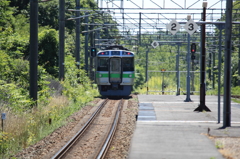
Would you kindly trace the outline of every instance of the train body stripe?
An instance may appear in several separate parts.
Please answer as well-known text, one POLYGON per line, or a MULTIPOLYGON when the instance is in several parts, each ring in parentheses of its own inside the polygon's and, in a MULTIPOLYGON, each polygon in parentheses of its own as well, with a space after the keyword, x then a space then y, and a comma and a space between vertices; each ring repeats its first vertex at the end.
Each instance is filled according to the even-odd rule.
POLYGON ((134 73, 132 74, 123 74, 123 78, 135 78, 135 74, 134 73), (131 76, 130 77, 130 75, 131 75, 131 76))
POLYGON ((111 78, 120 78, 120 74, 116 74, 112 73, 110 75, 111 78))
POLYGON ((98 78, 108 78, 108 76, 109 78, 108 73, 97 73, 96 76, 98 78))

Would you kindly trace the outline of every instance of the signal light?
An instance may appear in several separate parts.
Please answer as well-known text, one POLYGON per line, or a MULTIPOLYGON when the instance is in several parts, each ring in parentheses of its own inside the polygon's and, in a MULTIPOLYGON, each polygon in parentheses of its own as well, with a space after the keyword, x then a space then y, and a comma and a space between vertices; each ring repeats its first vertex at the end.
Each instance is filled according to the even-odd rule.
POLYGON ((91 57, 95 57, 96 55, 96 51, 97 53, 96 48, 91 48, 91 57))
POLYGON ((191 53, 195 53, 196 51, 196 45, 197 44, 193 43, 191 45, 191 53))

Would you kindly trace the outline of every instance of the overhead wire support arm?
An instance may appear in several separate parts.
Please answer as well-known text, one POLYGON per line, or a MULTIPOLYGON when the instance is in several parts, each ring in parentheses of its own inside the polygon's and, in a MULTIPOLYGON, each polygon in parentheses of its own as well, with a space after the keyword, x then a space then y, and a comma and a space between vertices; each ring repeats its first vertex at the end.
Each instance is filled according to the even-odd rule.
POLYGON ((97 28, 92 30, 84 31, 82 31, 82 33, 86 33, 95 31, 103 29, 106 29, 108 27, 100 27, 102 28, 97 28))
POLYGON ((100 25, 105 26, 120 26, 122 25, 116 24, 106 24, 94 23, 92 24, 82 23, 82 25, 92 25, 96 26, 100 25))
POLYGON ((93 13, 95 14, 81 16, 79 17, 68 18, 67 20, 73 20, 77 19, 84 18, 98 14, 99 13, 93 13))

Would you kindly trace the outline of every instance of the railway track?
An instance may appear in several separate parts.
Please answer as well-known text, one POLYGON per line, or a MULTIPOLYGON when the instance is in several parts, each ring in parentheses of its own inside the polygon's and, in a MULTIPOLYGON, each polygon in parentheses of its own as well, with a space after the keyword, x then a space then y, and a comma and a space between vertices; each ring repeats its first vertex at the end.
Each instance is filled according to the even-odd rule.
POLYGON ((71 140, 66 143, 52 158, 52 159, 69 158, 74 158, 73 156, 77 157, 82 157, 79 152, 82 151, 78 148, 80 147, 83 149, 95 149, 90 151, 92 152, 96 152, 98 153, 92 154, 87 155, 92 157, 83 157, 86 158, 94 158, 101 159, 105 156, 110 145, 112 139, 114 135, 120 115, 122 104, 123 106, 123 99, 119 100, 113 100, 105 99, 100 105, 84 125, 71 140), (98 141, 98 145, 95 146, 91 145, 90 148, 82 148, 85 147, 81 145, 88 145, 83 143, 88 141, 93 138, 103 138, 98 141), (104 128, 94 128, 95 127, 99 126, 103 126, 104 124, 104 128), (106 129, 107 131, 103 133, 104 132, 100 130, 106 129), (89 137, 89 134, 92 134, 92 137, 89 137), (104 109, 105 113, 102 113, 104 109), (105 114, 108 112, 108 115, 105 114), (108 118, 106 121, 106 117, 108 118), (99 133, 97 130, 99 129, 99 133), (114 106, 117 105, 117 107, 114 106), (110 113, 113 112, 115 113, 110 113))

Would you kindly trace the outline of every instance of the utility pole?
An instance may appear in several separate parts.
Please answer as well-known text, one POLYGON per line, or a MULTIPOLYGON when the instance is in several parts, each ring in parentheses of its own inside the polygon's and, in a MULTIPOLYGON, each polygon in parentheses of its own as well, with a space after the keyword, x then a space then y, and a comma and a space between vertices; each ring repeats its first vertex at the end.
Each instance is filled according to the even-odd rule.
POLYGON ((231 125, 231 71, 231 61, 232 47, 232 43, 231 39, 232 35, 232 0, 228 0, 226 3, 226 18, 225 27, 226 25, 225 32, 225 53, 224 72, 224 101, 223 120, 223 127, 230 127, 231 125))
POLYGON ((38 65, 38 0, 31 0, 30 3, 30 89, 29 94, 31 99, 36 102, 36 106, 37 104, 37 93, 38 85, 37 81, 38 65))
MULTIPOLYGON (((238 64, 238 76, 240 77, 240 46, 239 44, 239 48, 238 57, 239 57, 238 64)), ((240 26, 239 28, 239 42, 240 40, 240 26)), ((238 86, 240 86, 240 78, 238 80, 238 86)))
MULTIPOLYGON (((186 88, 187 92, 186 95, 186 99, 183 101, 187 102, 191 102, 192 101, 190 97, 190 77, 191 79, 190 74, 190 34, 188 34, 188 45, 187 49, 188 47, 187 56, 187 79, 186 88)), ((191 16, 188 16, 188 20, 192 19, 191 18, 191 16)))
POLYGON ((65 0, 59 0, 59 81, 64 80, 64 56, 65 40, 65 0))
MULTIPOLYGON (((80 23, 80 18, 79 18, 77 19, 76 20, 76 41, 75 46, 76 50, 75 51, 76 65, 79 70, 80 66, 80 26, 81 28, 80 23)), ((80 0, 76 0, 76 9, 79 10, 79 11, 76 12, 76 17, 79 17, 80 15, 80 4, 80 0)))
POLYGON ((180 50, 180 43, 177 43, 178 49, 176 57, 176 69, 177 73, 176 71, 177 81, 177 91, 176 95, 180 95, 180 79, 179 64, 180 50))
MULTIPOLYGON (((93 80, 94 80, 94 73, 93 69, 94 69, 93 65, 93 61, 94 57, 90 56, 90 79, 93 80)), ((91 48, 95 48, 94 41, 95 38, 94 37, 95 33, 94 35, 95 32, 91 32, 90 35, 90 44, 91 48)), ((90 30, 93 30, 94 26, 92 24, 90 27, 90 30)), ((93 18, 91 22, 93 24, 94 23, 93 18)))
MULTIPOLYGON (((86 30, 85 35, 85 70, 88 75, 88 55, 89 57, 88 48, 88 35, 89 37, 88 29, 88 25, 85 25, 85 32, 86 30)), ((85 23, 88 24, 88 15, 87 17, 88 13, 85 13, 86 17, 85 18, 85 23)))
MULTIPOLYGON (((206 72, 205 74, 206 67, 205 69, 206 61, 206 56, 205 39, 206 37, 205 24, 202 24, 201 29, 201 60, 201 68, 200 85, 200 102, 199 106, 193 111, 200 111, 198 112, 207 111, 211 111, 205 104, 206 87, 205 80, 206 72)), ((207 2, 203 2, 203 9, 202 20, 205 21, 206 21, 206 12, 207 2)))
POLYGON ((221 106, 220 101, 221 103, 221 75, 222 59, 222 52, 221 54, 222 50, 222 33, 223 25, 221 24, 218 25, 219 27, 218 26, 219 30, 219 40, 218 44, 219 42, 218 50, 219 54, 218 52, 218 123, 220 123, 220 115, 221 111, 220 111, 221 106))
POLYGON ((139 37, 138 35, 139 46, 141 46, 141 11, 139 14, 139 37))

